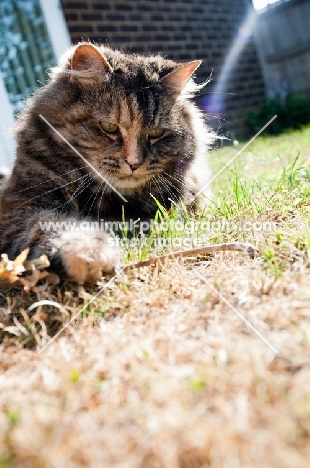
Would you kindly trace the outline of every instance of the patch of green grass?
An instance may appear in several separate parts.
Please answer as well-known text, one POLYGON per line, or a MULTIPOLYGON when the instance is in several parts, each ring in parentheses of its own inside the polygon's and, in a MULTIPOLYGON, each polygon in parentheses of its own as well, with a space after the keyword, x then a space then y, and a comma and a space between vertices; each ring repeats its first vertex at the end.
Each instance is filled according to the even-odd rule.
POLYGON ((189 385, 191 390, 196 391, 198 391, 204 388, 206 384, 207 383, 203 380, 199 378, 191 378, 189 381, 189 385))
POLYGON ((79 382, 81 376, 80 375, 80 371, 77 369, 72 369, 70 373, 70 377, 69 378, 70 382, 75 383, 79 382))
MULTIPOLYGON (((280 137, 261 137, 254 141, 234 162, 234 166, 225 170, 220 176, 214 188, 214 199, 212 203, 211 212, 228 219, 241 219, 286 221, 286 224, 295 224, 296 227, 305 237, 310 216, 309 211, 310 189, 310 126, 300 131, 292 131, 280 137)), ((238 151, 229 147, 216 151, 211 159, 215 171, 228 160, 231 159, 232 153, 238 151)))
POLYGON ((18 424, 20 421, 20 413, 18 410, 14 409, 10 409, 6 411, 6 417, 9 422, 11 426, 18 424))

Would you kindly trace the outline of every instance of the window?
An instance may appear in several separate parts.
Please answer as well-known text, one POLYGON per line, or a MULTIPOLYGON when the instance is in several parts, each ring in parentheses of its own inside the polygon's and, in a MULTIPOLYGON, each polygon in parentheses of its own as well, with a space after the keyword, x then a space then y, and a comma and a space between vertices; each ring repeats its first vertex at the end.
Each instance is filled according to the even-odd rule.
POLYGON ((46 82, 48 68, 56 63, 59 57, 70 45, 70 39, 62 12, 59 0, 0 0, 0 98, 2 109, 0 116, 0 173, 7 172, 12 166, 15 156, 15 144, 10 132, 14 122, 14 116, 23 108, 25 99, 29 94, 46 82))
POLYGON ((47 77, 46 70, 49 65, 55 64, 55 59, 53 49, 49 37, 40 5, 39 0, 2 0, 0 4, 0 68, 4 84, 7 91, 8 97, 15 113, 21 110, 23 106, 24 99, 42 83, 45 83, 47 77))

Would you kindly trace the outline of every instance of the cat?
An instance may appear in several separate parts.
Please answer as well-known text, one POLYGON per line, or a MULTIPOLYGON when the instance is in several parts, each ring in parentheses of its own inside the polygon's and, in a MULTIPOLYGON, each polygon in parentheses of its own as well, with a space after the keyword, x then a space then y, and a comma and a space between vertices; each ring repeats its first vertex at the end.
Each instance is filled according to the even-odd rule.
POLYGON ((29 246, 29 260, 47 253, 51 270, 60 276, 82 283, 99 279, 103 272, 113 271, 120 263, 120 251, 113 243, 109 234, 103 230, 79 229, 67 230, 62 223, 54 229, 42 229, 44 223, 56 222, 75 223, 94 220, 117 221, 133 219, 150 220, 155 216, 157 209, 156 199, 167 209, 182 200, 189 209, 196 205, 195 194, 207 184, 210 177, 205 150, 214 142, 214 134, 205 124, 202 112, 190 99, 198 88, 191 77, 200 64, 199 60, 181 64, 159 56, 143 56, 128 54, 88 42, 82 42, 68 50, 61 59, 59 65, 51 70, 49 81, 29 98, 16 123, 17 155, 11 176, 1 191, 0 200, 0 250, 12 259, 29 246))

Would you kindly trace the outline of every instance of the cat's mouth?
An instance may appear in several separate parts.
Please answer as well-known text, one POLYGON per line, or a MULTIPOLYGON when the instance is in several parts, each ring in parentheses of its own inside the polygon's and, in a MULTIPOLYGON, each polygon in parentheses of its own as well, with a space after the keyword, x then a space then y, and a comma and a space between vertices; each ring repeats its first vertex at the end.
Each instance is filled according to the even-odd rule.
POLYGON ((121 189, 132 188, 136 188, 146 183, 147 179, 146 177, 140 176, 138 177, 133 174, 131 174, 131 175, 118 178, 117 183, 117 184, 121 189))
POLYGON ((115 186, 121 190, 131 189, 135 189, 144 185, 149 181, 151 177, 143 171, 143 175, 139 170, 139 174, 138 172, 133 170, 131 174, 121 175, 121 173, 115 181, 115 186))

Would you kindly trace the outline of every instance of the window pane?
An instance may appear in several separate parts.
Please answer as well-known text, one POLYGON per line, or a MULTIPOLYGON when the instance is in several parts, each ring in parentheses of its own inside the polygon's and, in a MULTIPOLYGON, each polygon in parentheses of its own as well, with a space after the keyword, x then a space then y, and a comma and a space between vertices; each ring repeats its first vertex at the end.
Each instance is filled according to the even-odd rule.
POLYGON ((47 80, 46 69, 51 65, 55 65, 55 59, 51 43, 49 39, 42 12, 40 6, 39 0, 1 0, 0 5, 0 71, 12 106, 15 113, 21 110, 24 104, 24 98, 47 80))

